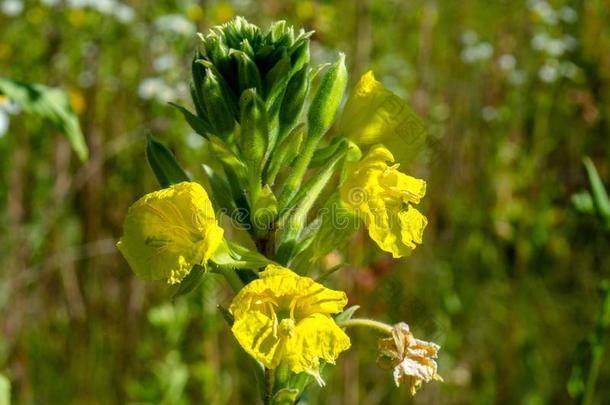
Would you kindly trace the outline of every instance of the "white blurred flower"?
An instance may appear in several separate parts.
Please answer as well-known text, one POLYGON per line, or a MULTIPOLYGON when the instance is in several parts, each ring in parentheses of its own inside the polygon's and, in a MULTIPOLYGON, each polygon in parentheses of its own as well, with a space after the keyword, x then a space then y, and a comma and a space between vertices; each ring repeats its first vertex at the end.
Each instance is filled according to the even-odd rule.
POLYGON ((4 136, 8 130, 9 124, 9 118, 8 114, 3 110, 5 109, 0 108, 0 138, 4 136))
POLYGON ((516 58, 511 54, 502 54, 498 59, 498 63, 500 68, 505 71, 509 71, 513 70, 516 66, 516 58))
POLYGON ((43 5, 51 7, 56 5, 59 4, 60 0, 41 0, 41 2, 43 5))
POLYGON ((493 55, 493 47, 490 43, 486 42, 482 42, 473 46, 469 46, 464 49, 461 54, 461 59, 466 63, 474 63, 488 59, 493 55))
POLYGON ((117 19, 118 20, 123 23, 129 23, 133 21, 135 17, 135 13, 134 9, 124 4, 119 4, 115 7, 114 11, 114 15, 117 19))
POLYGON ((166 102, 174 98, 174 90, 165 82, 159 78, 146 78, 140 82, 138 90, 138 94, 140 98, 147 100, 152 99, 156 99, 163 102, 166 102))
POLYGON ((22 0, 3 0, 0 6, 2 13, 8 16, 13 17, 19 16, 23 11, 24 5, 22 0))
POLYGON ((560 18, 567 23, 572 23, 576 22, 578 18, 578 14, 577 13, 573 8, 568 6, 563 6, 558 12, 560 18))
POLYGON ((547 61, 539 70, 538 75, 541 80, 547 83, 551 83, 557 80, 559 73, 559 69, 558 71, 556 60, 555 62, 547 61))
POLYGON ((174 55, 170 54, 166 54, 158 57, 154 59, 153 63, 153 67, 157 72, 169 70, 176 66, 176 59, 174 55))
POLYGON ((550 38, 546 33, 536 33, 533 37, 531 41, 531 45, 534 49, 538 50, 542 50, 546 48, 546 45, 550 38))
POLYGON ((196 26, 189 20, 185 17, 176 13, 171 15, 167 15, 161 16, 156 19, 154 23, 156 27, 160 30, 165 31, 170 31, 181 35, 188 36, 193 35, 196 31, 196 26))
POLYGON ((547 24, 551 25, 555 25, 558 21, 558 17, 556 12, 552 6, 548 2, 544 1, 536 1, 530 3, 530 8, 534 14, 536 14, 541 20, 547 24))

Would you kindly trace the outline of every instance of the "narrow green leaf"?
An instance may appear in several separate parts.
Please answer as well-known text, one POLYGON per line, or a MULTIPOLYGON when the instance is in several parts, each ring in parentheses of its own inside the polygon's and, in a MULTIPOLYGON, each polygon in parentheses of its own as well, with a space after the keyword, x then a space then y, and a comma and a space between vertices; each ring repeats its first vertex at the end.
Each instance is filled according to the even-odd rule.
POLYGON ((587 172, 591 188, 591 192, 598 214, 607 221, 610 221, 610 200, 602 181, 592 161, 589 157, 584 157, 583 162, 587 172))
POLYGON ((194 131, 206 138, 209 136, 207 134, 214 132, 212 130, 211 124, 201 117, 196 116, 184 107, 172 102, 168 103, 178 109, 183 115, 187 122, 191 127, 194 131))
POLYGON ((191 181, 187 175, 177 162, 170 150, 160 142, 150 136, 148 139, 146 147, 146 155, 148 162, 154 173, 161 187, 165 188, 171 185, 185 181, 191 181))

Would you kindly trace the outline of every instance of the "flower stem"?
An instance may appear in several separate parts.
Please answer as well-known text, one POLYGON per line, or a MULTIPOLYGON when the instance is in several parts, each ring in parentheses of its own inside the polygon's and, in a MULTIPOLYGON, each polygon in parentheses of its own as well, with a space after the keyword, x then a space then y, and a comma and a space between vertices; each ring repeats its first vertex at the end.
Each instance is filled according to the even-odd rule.
POLYGON ((357 326, 362 327, 367 327, 376 330, 385 334, 392 334, 393 327, 389 325, 382 322, 369 319, 361 318, 355 318, 347 320, 336 322, 339 327, 345 328, 357 326))
POLYGON ((235 293, 239 292, 243 286, 243 283, 239 277, 235 269, 228 267, 220 267, 220 272, 226 280, 231 287, 235 293))

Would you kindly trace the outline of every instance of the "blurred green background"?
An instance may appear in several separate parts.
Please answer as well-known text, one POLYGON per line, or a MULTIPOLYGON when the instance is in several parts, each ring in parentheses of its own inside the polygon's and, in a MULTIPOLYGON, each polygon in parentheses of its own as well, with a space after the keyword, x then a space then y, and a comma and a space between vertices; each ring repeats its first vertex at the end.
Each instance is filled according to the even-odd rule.
MULTIPOLYGON (((430 383, 417 394, 412 403, 465 404, 523 404, 572 403, 567 386, 573 363, 588 369, 588 355, 577 356, 577 346, 593 331, 600 301, 599 282, 610 274, 609 237, 595 216, 581 213, 570 201, 573 194, 589 187, 581 158, 590 155, 606 185, 610 179, 610 1, 344 0, 334 1, 238 0, 232 1, 0 0, 0 75, 60 87, 68 92, 88 143, 91 159, 81 164, 62 135, 45 121, 24 113, 4 99, 0 103, 0 373, 10 380, 13 403, 65 404, 164 403, 251 403, 258 397, 244 357, 215 306, 229 303, 231 294, 221 281, 210 276, 196 292, 171 302, 167 285, 137 281, 114 247, 128 206, 138 197, 158 187, 144 157, 145 136, 151 133, 170 145, 182 164, 201 180, 202 141, 166 102, 170 99, 189 106, 187 87, 196 34, 239 14, 264 27, 277 18, 313 30, 313 62, 333 61, 338 50, 346 51, 352 85, 369 67, 391 89, 409 101, 428 123, 428 147, 407 171, 428 181, 428 193, 420 209, 430 218, 423 245, 409 258, 396 262, 379 252, 362 232, 349 250, 350 267, 335 277, 334 286, 349 291, 350 303, 362 305, 359 314, 390 322, 407 321, 417 337, 441 343, 439 366, 446 383, 430 383)), ((375 367, 376 336, 363 329, 352 333, 353 346, 326 375, 328 387, 311 390, 304 403, 390 404, 410 402, 408 387, 395 388, 390 373, 375 367)), ((605 355, 596 389, 596 403, 610 403, 610 366, 605 355)))

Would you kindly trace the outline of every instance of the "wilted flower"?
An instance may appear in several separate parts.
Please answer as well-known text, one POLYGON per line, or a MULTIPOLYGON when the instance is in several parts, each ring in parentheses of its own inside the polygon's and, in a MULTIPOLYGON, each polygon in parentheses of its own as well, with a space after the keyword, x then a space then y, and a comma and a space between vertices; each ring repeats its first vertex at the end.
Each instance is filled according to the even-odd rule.
POLYGON ((402 383, 409 384, 412 396, 420 388, 423 382, 438 381, 442 381, 442 379, 437 373, 437 365, 435 359, 440 346, 432 342, 428 342, 416 339, 410 331, 409 326, 405 323, 401 323, 394 325, 392 332, 392 337, 388 338, 380 339, 378 343, 378 357, 377 362, 380 367, 384 369, 393 369, 394 381, 398 387, 402 383))
POLYGON ((422 243, 423 230, 427 224, 427 219, 411 205, 418 204, 425 194, 426 184, 423 180, 409 176, 398 171, 398 163, 389 167, 388 162, 393 162, 394 158, 391 152, 382 145, 374 145, 368 153, 348 174, 345 181, 340 187, 341 201, 347 206, 355 210, 364 221, 368 229, 369 235, 379 246, 383 250, 392 253, 393 257, 398 258, 408 255, 416 247, 416 243, 422 243))
POLYGON ((166 279, 171 284, 180 282, 190 271, 194 265, 205 263, 217 249, 223 239, 223 229, 218 226, 211 203, 206 192, 197 182, 182 182, 144 196, 134 203, 129 209, 124 225, 124 234, 117 245, 123 255, 136 275, 144 279, 151 280, 166 279))
POLYGON ((240 344, 249 354, 269 368, 276 368, 280 363, 284 363, 295 373, 306 372, 313 376, 321 386, 323 382, 319 373, 320 360, 333 364, 340 353, 350 347, 350 339, 328 314, 341 312, 347 301, 346 293, 329 289, 309 278, 300 276, 288 269, 275 265, 268 265, 265 270, 259 273, 259 278, 246 285, 235 297, 229 309, 234 316, 233 333, 240 344))

